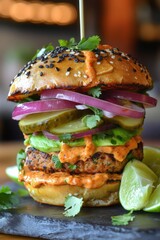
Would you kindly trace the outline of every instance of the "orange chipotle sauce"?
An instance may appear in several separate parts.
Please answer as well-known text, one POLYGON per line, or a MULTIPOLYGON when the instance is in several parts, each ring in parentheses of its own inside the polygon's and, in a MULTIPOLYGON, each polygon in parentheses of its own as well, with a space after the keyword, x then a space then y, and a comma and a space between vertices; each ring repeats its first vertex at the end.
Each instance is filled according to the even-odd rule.
POLYGON ((143 141, 142 140, 140 136, 136 136, 131 138, 125 145, 113 146, 108 146, 96 147, 92 141, 92 137, 90 136, 84 138, 85 140, 85 146, 77 147, 71 147, 64 143, 63 145, 62 143, 61 149, 58 155, 59 159, 62 163, 67 162, 74 164, 79 160, 85 161, 89 158, 96 152, 102 152, 110 154, 113 154, 115 159, 118 161, 122 162, 126 157, 131 150, 136 148, 139 142, 143 141))
POLYGON ((48 174, 41 171, 30 171, 27 166, 24 166, 24 169, 20 172, 19 176, 19 180, 22 181, 26 181, 24 182, 29 183, 34 187, 39 187, 46 184, 49 185, 57 185, 55 186, 62 185, 69 185, 82 187, 87 188, 98 188, 104 185, 107 181, 108 180, 120 180, 122 175, 118 174, 101 173, 91 174, 85 174, 71 175, 70 173, 60 172, 52 173, 48 174))

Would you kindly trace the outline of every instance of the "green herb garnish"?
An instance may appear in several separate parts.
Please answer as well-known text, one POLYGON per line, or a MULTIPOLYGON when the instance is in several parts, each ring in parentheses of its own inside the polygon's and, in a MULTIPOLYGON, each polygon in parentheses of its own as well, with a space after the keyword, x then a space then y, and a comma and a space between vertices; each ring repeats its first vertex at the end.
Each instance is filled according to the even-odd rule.
POLYGON ((26 154, 24 150, 22 148, 18 153, 16 159, 17 166, 19 171, 23 168, 24 161, 26 157, 26 154))
POLYGON ((97 126, 98 124, 101 120, 100 116, 98 115, 86 115, 86 116, 82 118, 82 120, 86 126, 90 129, 91 129, 97 126))
POLYGON ((19 200, 19 199, 17 195, 11 191, 11 189, 7 186, 2 186, 0 190, 0 210, 3 210, 10 209, 16 206, 17 204, 18 206, 19 200))
POLYGON ((45 53, 50 51, 54 50, 54 48, 52 44, 50 42, 49 44, 45 46, 40 49, 38 49, 36 53, 32 59, 34 60, 35 58, 39 57, 45 53))
POLYGON ((90 106, 87 105, 88 108, 93 111, 95 115, 97 115, 101 118, 102 118, 104 114, 103 115, 103 111, 97 108, 90 106))
POLYGON ((58 156, 54 156, 56 155, 52 156, 52 160, 54 163, 56 168, 61 169, 62 168, 62 164, 59 159, 58 156))
POLYGON ((79 198, 74 196, 70 194, 66 197, 64 207, 65 205, 65 210, 64 215, 68 217, 73 217, 77 215, 80 211, 83 204, 83 198, 79 198))
POLYGON ((58 40, 60 46, 69 48, 73 48, 77 45, 77 41, 76 43, 75 38, 71 38, 68 40, 64 40, 62 39, 58 40))
POLYGON ((96 98, 99 98, 102 93, 101 88, 102 87, 97 86, 92 88, 88 91, 88 94, 96 98))
POLYGON ((84 50, 92 50, 98 47, 99 44, 101 40, 99 36, 95 35, 93 36, 92 36, 88 38, 84 38, 78 43, 76 42, 74 38, 71 38, 69 41, 65 40, 61 40, 63 39, 59 40, 60 47, 61 46, 66 47, 71 49, 84 50))
POLYGON ((76 48, 80 50, 92 50, 98 47, 99 44, 101 40, 99 36, 95 35, 93 36, 92 36, 88 38, 84 38, 77 44, 76 48))
POLYGON ((113 226, 114 225, 128 225, 130 221, 133 221, 135 217, 132 213, 134 212, 132 211, 128 212, 128 213, 116 216, 112 216, 111 218, 113 226))
POLYGON ((74 170, 77 168, 77 165, 73 164, 70 164, 69 167, 69 169, 74 170))

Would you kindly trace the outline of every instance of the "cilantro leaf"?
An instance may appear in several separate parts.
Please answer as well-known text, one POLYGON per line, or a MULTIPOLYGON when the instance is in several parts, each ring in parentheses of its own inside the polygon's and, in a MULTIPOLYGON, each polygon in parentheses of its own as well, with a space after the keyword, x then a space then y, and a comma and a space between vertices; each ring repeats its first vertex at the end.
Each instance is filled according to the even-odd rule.
POLYGON ((24 150, 22 148, 18 153, 16 159, 17 166, 19 171, 23 168, 24 161, 26 157, 26 154, 24 150))
POLYGON ((111 218, 113 226, 114 225, 125 225, 129 224, 129 222, 134 220, 135 216, 131 213, 133 213, 133 211, 132 211, 128 212, 128 213, 116 216, 112 216, 111 218))
POLYGON ((91 129, 97 126, 98 122, 102 121, 101 120, 100 116, 98 115, 86 115, 85 118, 84 116, 82 120, 86 126, 91 129))
POLYGON ((79 198, 74 196, 70 194, 66 197, 64 207, 65 205, 65 210, 64 215, 68 217, 73 217, 79 213, 83 204, 83 198, 79 198))
POLYGON ((52 156, 52 160, 54 163, 56 168, 60 169, 61 167, 62 169, 62 164, 59 159, 58 156, 54 156, 56 155, 52 156))
POLYGON ((48 52, 54 50, 54 48, 52 44, 50 42, 49 44, 45 46, 40 49, 38 49, 36 53, 32 59, 34 60, 35 58, 39 57, 45 53, 46 52, 48 52))
POLYGON ((17 195, 11 191, 9 187, 7 186, 2 186, 0 190, 0 210, 10 209, 14 207, 19 203, 19 199, 17 195))
POLYGON ((95 87, 94 87, 90 89, 89 88, 88 94, 96 98, 99 98, 102 93, 101 91, 101 87, 97 86, 95 87))
POLYGON ((59 42, 60 46, 66 47, 71 49, 86 50, 92 50, 96 48, 97 48, 97 47, 101 40, 99 36, 96 35, 92 36, 88 38, 83 38, 78 44, 75 40, 75 38, 70 38, 69 42, 68 40, 63 40, 61 39, 57 42, 59 42))
MULTIPOLYGON (((99 44, 101 40, 99 36, 95 35, 88 38, 83 38, 78 44, 75 40, 75 38, 71 38, 68 40, 64 40, 62 39, 58 40, 60 46, 65 47, 72 49, 85 50, 92 50, 96 48, 99 44)), ((40 57, 45 53, 54 50, 54 48, 52 44, 50 42, 49 44, 45 46, 40 49, 38 49, 36 53, 33 57, 32 60, 36 59, 36 58, 40 57)))
POLYGON ((80 41, 76 47, 77 49, 82 50, 92 50, 96 48, 97 48, 97 47, 101 40, 99 36, 95 35, 93 36, 92 36, 88 38, 84 38, 80 41))
POLYGON ((69 167, 69 169, 74 170, 77 168, 77 165, 73 164, 70 164, 69 167))
POLYGON ((102 110, 99 109, 91 106, 88 106, 88 108, 94 112, 94 114, 99 116, 100 118, 104 116, 102 115, 104 115, 102 110))
POLYGON ((68 40, 70 41, 61 39, 58 41, 60 46, 64 47, 71 48, 75 47, 77 44, 75 40, 75 38, 71 38, 68 40))

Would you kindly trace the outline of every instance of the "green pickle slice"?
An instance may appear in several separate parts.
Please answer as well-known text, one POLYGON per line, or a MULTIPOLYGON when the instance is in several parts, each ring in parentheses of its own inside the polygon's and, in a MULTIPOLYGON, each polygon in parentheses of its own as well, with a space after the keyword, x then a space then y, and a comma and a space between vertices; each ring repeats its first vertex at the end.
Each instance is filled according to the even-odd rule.
POLYGON ((132 130, 140 128, 143 124, 144 120, 144 118, 133 118, 120 116, 116 116, 111 119, 109 118, 106 118, 113 123, 117 124, 125 129, 132 130))
POLYGON ((49 132, 51 132, 51 133, 59 135, 59 134, 70 133, 82 132, 87 130, 89 129, 84 123, 82 120, 82 116, 81 118, 76 119, 69 122, 63 124, 55 128, 56 127, 53 127, 49 128, 49 132))
POLYGON ((40 131, 47 130, 52 127, 56 128, 57 127, 67 122, 71 121, 76 118, 77 118, 81 115, 81 111, 83 111, 84 110, 79 111, 75 109, 67 109, 69 110, 48 112, 42 113, 38 113, 29 115, 24 118, 19 122, 19 126, 22 132, 26 134, 30 134, 34 132, 38 132, 40 131))

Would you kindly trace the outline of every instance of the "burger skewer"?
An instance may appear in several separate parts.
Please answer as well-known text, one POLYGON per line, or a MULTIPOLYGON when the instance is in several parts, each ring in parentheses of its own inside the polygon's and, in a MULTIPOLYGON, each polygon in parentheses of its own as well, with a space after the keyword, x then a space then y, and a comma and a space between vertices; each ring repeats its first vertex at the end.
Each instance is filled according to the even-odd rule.
POLYGON ((83 0, 79 0, 79 15, 80 29, 80 39, 82 40, 85 36, 84 20, 84 1, 83 0))

